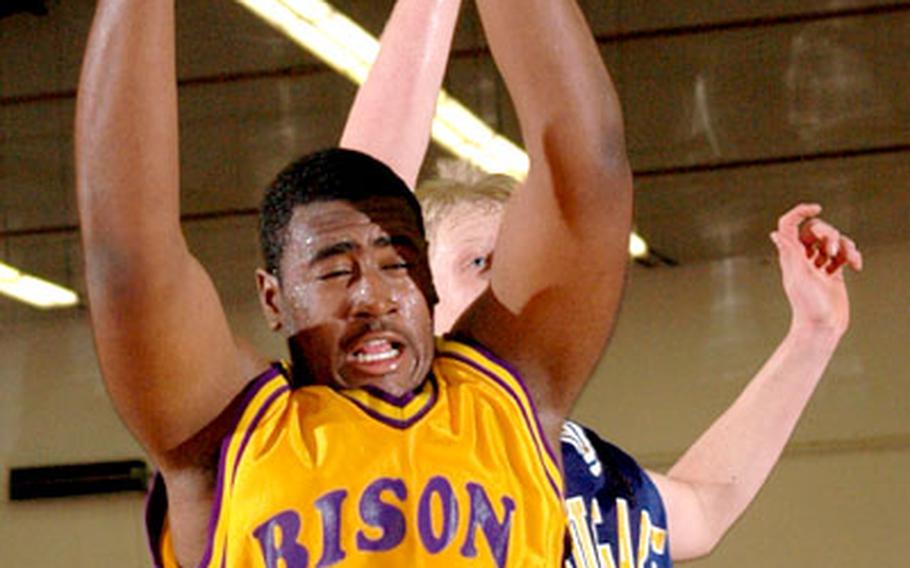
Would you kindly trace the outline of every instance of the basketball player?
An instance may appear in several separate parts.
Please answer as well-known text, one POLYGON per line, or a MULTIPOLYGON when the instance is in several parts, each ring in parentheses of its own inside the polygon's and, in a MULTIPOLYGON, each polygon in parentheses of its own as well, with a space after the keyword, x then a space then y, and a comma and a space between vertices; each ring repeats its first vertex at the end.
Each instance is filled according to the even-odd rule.
MULTIPOLYGON (((709 554, 754 497, 772 469, 847 326, 849 309, 842 272, 844 264, 860 271, 863 258, 850 239, 816 217, 821 210, 817 205, 801 205, 782 216, 773 236, 793 317, 790 332, 738 400, 665 475, 642 469, 634 459, 587 428, 569 421, 564 425, 561 441, 567 508, 573 545, 568 566, 602 567, 627 565, 670 566, 672 561, 696 558, 709 554), (784 421, 770 424, 769 415, 784 421)), ((459 310, 487 285, 499 218, 515 182, 504 176, 479 176, 456 169, 418 188, 430 242, 430 263, 441 301, 437 308, 436 333, 445 333, 442 324, 456 320, 459 310)))
POLYGON ((551 453, 566 415, 601 353, 614 318, 624 276, 631 209, 631 185, 616 97, 584 19, 573 1, 498 0, 477 2, 493 53, 512 94, 532 163, 526 186, 504 213, 490 287, 463 315, 451 339, 434 347, 430 311, 435 302, 419 208, 406 186, 388 167, 364 154, 348 150, 327 150, 295 161, 276 178, 264 198, 262 226, 265 267, 256 274, 268 325, 288 338, 292 367, 276 365, 237 394, 245 366, 211 282, 188 250, 180 229, 172 0, 100 0, 93 25, 80 84, 77 118, 77 189, 93 325, 102 372, 117 410, 162 470, 168 510, 155 552, 162 565, 243 566, 424 565, 551 566, 562 562, 564 526, 557 459, 551 453), (525 24, 517 31, 511 24, 519 8, 525 24))
MULTIPOLYGON (((561 445, 572 546, 570 566, 671 566, 667 527, 672 525, 672 559, 684 560, 708 554, 750 502, 772 468, 846 326, 847 300, 840 267, 846 263, 858 271, 863 261, 853 242, 819 219, 804 221, 819 214, 818 206, 800 206, 783 216, 774 237, 794 318, 789 335, 740 399, 666 475, 643 471, 631 457, 582 426, 569 422, 563 427, 561 445), (768 428, 761 436, 733 439, 720 433, 731 425, 739 429, 762 416, 777 413, 785 419, 780 428, 768 428), (755 395, 770 383, 782 381, 801 394, 794 399, 755 395)), ((341 144, 365 150, 395 166, 413 184, 429 138, 430 113, 425 112, 436 100, 445 59, 433 52, 448 48, 445 37, 419 37, 413 21, 391 18, 385 30, 380 55, 354 104, 341 144), (428 52, 433 55, 440 72, 409 76, 396 70, 417 68, 428 52), (421 51, 399 39, 408 37, 425 46, 421 51)), ((489 285, 492 255, 504 205, 517 183, 502 175, 482 175, 457 166, 418 188, 430 243, 430 264, 440 301, 433 314, 436 335, 447 333, 467 306, 489 285)), ((432 28, 442 31, 454 28, 455 13, 441 11, 432 28)))

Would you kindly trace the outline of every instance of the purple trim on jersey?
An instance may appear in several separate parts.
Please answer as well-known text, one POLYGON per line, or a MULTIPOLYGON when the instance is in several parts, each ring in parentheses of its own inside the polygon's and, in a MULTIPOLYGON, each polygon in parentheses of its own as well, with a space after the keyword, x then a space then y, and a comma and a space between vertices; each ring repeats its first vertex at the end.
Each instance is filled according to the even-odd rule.
POLYGON ((371 385, 366 385, 360 388, 371 395, 391 405, 401 408, 405 406, 416 397, 418 393, 423 391, 423 385, 400 396, 395 396, 371 385))
MULTIPOLYGON (((163 562, 160 552, 162 534, 168 507, 165 482, 160 473, 156 473, 146 504, 146 527, 149 545, 156 568, 162 568, 163 562)), ((221 442, 218 466, 216 472, 216 481, 212 509, 207 529, 207 541, 205 553, 199 566, 205 566, 210 562, 213 550, 215 528, 220 513, 225 465, 225 458, 231 438, 228 434, 221 442)), ((248 383, 241 394, 239 404, 232 406, 229 432, 233 433, 248 405, 265 384, 279 375, 283 374, 283 367, 276 363, 248 383)))
MULTIPOLYGON (((203 560, 200 564, 200 567, 206 566, 210 562, 213 550, 215 532, 220 513, 224 480, 225 460, 231 441, 232 437, 228 436, 223 439, 219 460, 217 480, 214 494, 215 498, 212 514, 209 520, 208 533, 208 542, 203 560)), ((260 407, 246 431, 237 454, 232 471, 232 478, 236 473, 240 460, 254 429, 275 400, 282 394, 290 390, 290 386, 286 384, 278 388, 260 407)), ((266 385, 277 376, 283 374, 281 366, 273 366, 271 369, 256 379, 245 394, 238 413, 238 420, 245 412, 248 406, 259 392, 266 385)), ((222 556, 222 567, 226 558, 226 550, 222 556)), ((236 432, 236 424, 231 431, 236 432)))
POLYGON ((256 427, 272 404, 278 397, 290 390, 289 385, 284 385, 271 394, 261 406, 247 428, 240 446, 238 450, 232 470, 232 476, 236 474, 241 459, 247 445, 256 427))
POLYGON ((163 561, 160 554, 160 544, 167 507, 166 489, 160 472, 156 471, 146 498, 145 507, 146 536, 155 568, 163 568, 163 561))
MULTIPOLYGON (((371 408, 355 398, 348 397, 343 395, 343 391, 338 391, 345 399, 353 403, 365 413, 369 416, 387 425, 400 429, 405 429, 416 423, 434 407, 438 396, 438 390, 432 373, 427 380, 430 384, 432 390, 426 403, 421 409, 410 418, 403 420, 394 419, 387 416, 378 411, 371 408)), ((412 391, 409 395, 413 398, 415 396, 412 391)))
MULTIPOLYGON (((225 461, 232 437, 228 434, 222 441, 219 458, 212 510, 207 531, 207 544, 203 558, 199 565, 201 567, 207 566, 210 562, 213 553, 214 539, 217 522, 220 516, 220 512, 224 485, 225 461)), ((279 364, 273 364, 270 368, 252 381, 246 388, 236 412, 230 432, 235 432, 237 426, 248 406, 263 387, 271 380, 277 376, 283 374, 283 367, 279 364)))
POLYGON ((555 452, 550 443, 540 422, 539 415, 534 399, 531 395, 527 386, 520 372, 508 362, 497 356, 484 346, 475 340, 455 334, 446 338, 466 345, 474 349, 492 361, 505 369, 518 383, 521 387, 531 406, 533 413, 535 423, 543 441, 544 448, 552 460, 555 465, 560 463, 555 452))
MULTIPOLYGON (((513 374, 509 368, 506 368, 519 383, 528 399, 531 403, 531 408, 534 415, 534 422, 528 416, 526 407, 521 402, 521 398, 509 385, 504 382, 492 372, 470 359, 460 354, 456 353, 443 351, 439 356, 461 361, 493 380, 497 384, 514 399, 520 409, 528 429, 533 432, 534 426, 536 423, 537 429, 544 444, 546 447, 546 438, 537 418, 536 411, 524 385, 518 378, 518 376, 513 374)), ((561 485, 556 483, 550 474, 548 468, 542 464, 547 478, 559 499, 563 500, 563 493, 561 489, 561 485)), ((542 453, 539 443, 535 440, 538 453, 542 453)))

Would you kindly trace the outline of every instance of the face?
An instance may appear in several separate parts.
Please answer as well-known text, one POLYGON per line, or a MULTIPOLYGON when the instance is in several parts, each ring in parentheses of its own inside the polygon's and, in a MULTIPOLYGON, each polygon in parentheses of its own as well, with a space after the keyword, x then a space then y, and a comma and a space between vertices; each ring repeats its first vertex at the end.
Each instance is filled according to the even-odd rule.
POLYGON ((449 331, 462 313, 489 285, 491 262, 502 214, 502 208, 467 203, 456 208, 438 223, 430 247, 430 262, 434 281, 440 300, 436 307, 434 317, 434 330, 437 336, 449 331))
POLYGON ((426 258, 426 244, 419 232, 414 214, 402 199, 382 197, 355 204, 342 201, 317 202, 297 207, 288 226, 288 237, 280 264, 280 279, 261 270, 258 274, 261 300, 269 323, 287 336, 295 368, 308 382, 346 387, 373 386, 399 397, 417 387, 429 372, 434 346, 431 330, 430 301, 434 294, 426 258))

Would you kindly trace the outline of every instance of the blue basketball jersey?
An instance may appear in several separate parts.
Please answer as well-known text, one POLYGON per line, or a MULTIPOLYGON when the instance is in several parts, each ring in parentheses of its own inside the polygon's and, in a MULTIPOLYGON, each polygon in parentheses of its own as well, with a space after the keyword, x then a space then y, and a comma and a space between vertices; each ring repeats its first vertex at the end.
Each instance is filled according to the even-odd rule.
POLYGON ((561 447, 564 465, 566 505, 569 522, 568 530, 572 545, 565 558, 565 568, 667 568, 672 566, 670 555, 665 508, 657 489, 646 473, 630 456, 611 444, 599 438, 596 433, 571 422, 566 422, 561 433, 561 447))

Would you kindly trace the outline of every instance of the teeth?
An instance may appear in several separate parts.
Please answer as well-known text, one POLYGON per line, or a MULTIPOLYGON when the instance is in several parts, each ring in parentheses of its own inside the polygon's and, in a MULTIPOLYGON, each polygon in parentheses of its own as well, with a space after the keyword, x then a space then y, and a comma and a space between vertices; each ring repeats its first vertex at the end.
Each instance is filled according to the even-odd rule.
POLYGON ((393 359, 399 355, 399 350, 394 348, 381 353, 357 353, 354 357, 358 363, 369 363, 393 359))

